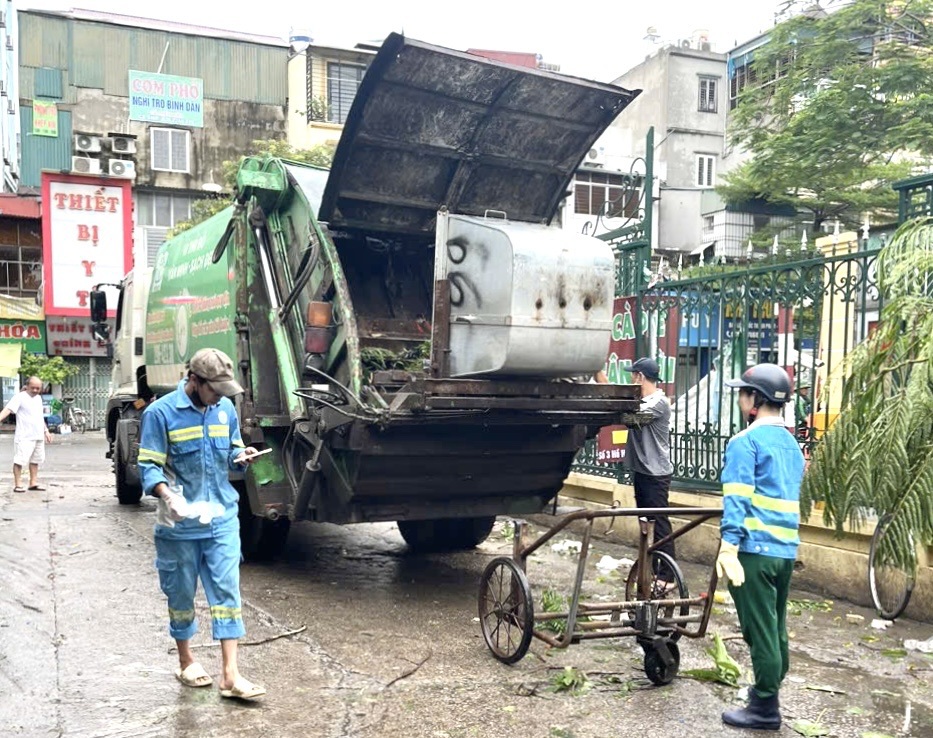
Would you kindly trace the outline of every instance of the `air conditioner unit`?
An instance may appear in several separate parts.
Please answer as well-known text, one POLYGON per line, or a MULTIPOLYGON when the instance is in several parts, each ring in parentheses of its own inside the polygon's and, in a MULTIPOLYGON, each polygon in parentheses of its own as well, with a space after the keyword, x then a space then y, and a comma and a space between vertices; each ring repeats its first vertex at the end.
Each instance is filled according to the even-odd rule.
POLYGON ((604 148, 600 146, 591 148, 587 154, 584 163, 597 166, 605 166, 606 160, 604 148))
POLYGON ((111 136, 111 148, 113 152, 124 154, 136 154, 136 142, 134 138, 122 136, 111 136))
POLYGON ((76 173, 89 174, 101 174, 101 161, 89 157, 73 156, 71 171, 76 173))
POLYGON ((78 152, 93 153, 101 152, 101 142, 98 136, 83 134, 76 134, 74 137, 74 147, 78 152))
POLYGON ((5 28, 6 26, 6 16, 5 12, 0 12, 0 28, 5 28))
POLYGON ((136 177, 135 163, 133 161, 118 159, 111 159, 108 163, 108 173, 112 176, 133 179, 136 177))
POLYGON ((684 39, 680 41, 680 44, 681 48, 689 48, 691 47, 691 43, 689 39, 684 39))

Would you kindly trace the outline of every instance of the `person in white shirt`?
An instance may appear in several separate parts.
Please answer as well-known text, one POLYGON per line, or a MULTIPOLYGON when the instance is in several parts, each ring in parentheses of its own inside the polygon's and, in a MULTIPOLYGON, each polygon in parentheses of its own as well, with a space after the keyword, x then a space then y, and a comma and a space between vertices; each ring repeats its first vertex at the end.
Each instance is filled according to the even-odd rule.
POLYGON ((42 380, 34 376, 29 378, 23 390, 12 398, 0 413, 0 424, 11 414, 16 414, 16 426, 14 436, 13 471, 15 493, 22 493, 27 490, 22 484, 22 470, 28 463, 29 471, 28 489, 42 491, 46 488, 38 483, 38 467, 45 459, 45 443, 51 443, 51 436, 45 423, 41 396, 42 380))

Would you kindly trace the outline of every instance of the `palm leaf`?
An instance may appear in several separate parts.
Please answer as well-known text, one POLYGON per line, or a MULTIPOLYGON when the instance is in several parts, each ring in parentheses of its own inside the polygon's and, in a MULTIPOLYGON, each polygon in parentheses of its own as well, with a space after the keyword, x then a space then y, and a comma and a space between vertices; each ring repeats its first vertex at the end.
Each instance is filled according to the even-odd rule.
POLYGON ((903 225, 878 255, 878 283, 886 299, 877 331, 848 354, 839 371, 844 380, 842 412, 815 448, 801 490, 801 510, 806 516, 816 502, 824 503, 823 520, 841 536, 847 528, 862 524, 871 515, 894 515, 889 534, 884 540, 881 553, 883 561, 912 566, 916 563, 915 543, 933 543, 933 218, 922 218, 903 225))

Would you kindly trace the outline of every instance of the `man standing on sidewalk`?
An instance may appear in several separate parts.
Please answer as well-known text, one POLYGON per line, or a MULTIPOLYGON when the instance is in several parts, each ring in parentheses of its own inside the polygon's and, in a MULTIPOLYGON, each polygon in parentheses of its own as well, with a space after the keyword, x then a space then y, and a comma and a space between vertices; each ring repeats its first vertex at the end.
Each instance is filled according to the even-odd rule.
MULTIPOLYGON (((658 386, 660 374, 659 364, 651 358, 639 358, 630 368, 633 383, 640 385, 641 402, 639 413, 652 416, 645 424, 628 429, 624 458, 626 466, 632 471, 636 505, 640 508, 663 508, 669 506, 669 492, 673 469, 670 457, 670 427, 671 407, 666 395, 658 386)), ((664 515, 654 517, 654 541, 660 540, 672 532, 669 518, 664 515)), ((655 572, 658 576, 658 585, 666 590, 674 585, 673 575, 668 580, 663 567, 658 567, 656 562, 655 572)), ((675 554, 674 542, 669 542, 658 548, 673 559, 675 554)))
POLYGON ((43 384, 41 379, 32 375, 28 380, 23 390, 13 397, 0 413, 0 423, 12 414, 16 415, 16 426, 14 436, 13 466, 14 492, 23 494, 26 490, 22 483, 22 470, 28 463, 29 475, 28 490, 42 491, 46 488, 38 483, 38 467, 45 459, 45 444, 52 440, 44 420, 42 400, 40 396, 43 384))

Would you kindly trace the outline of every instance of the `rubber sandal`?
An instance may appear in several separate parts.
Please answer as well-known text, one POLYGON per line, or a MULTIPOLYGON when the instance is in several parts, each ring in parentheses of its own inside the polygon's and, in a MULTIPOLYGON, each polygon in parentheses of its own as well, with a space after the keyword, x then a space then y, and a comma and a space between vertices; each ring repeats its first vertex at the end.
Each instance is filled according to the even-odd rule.
POLYGON ((46 491, 46 487, 40 484, 36 484, 28 487, 28 490, 33 491, 46 491))
POLYGON ((178 667, 175 671, 175 675, 178 680, 186 686, 195 688, 206 687, 210 686, 213 682, 212 678, 205 670, 199 662, 194 662, 183 670, 178 667))
POLYGON ((19 486, 15 486, 13 489, 14 494, 15 493, 25 493, 26 491, 27 490, 23 487, 19 486))
POLYGON ((230 689, 220 689, 220 696, 226 698, 237 699, 245 701, 252 701, 266 694, 265 688, 255 685, 245 678, 239 677, 230 689))

